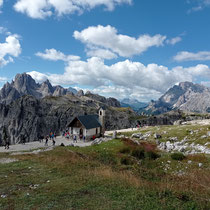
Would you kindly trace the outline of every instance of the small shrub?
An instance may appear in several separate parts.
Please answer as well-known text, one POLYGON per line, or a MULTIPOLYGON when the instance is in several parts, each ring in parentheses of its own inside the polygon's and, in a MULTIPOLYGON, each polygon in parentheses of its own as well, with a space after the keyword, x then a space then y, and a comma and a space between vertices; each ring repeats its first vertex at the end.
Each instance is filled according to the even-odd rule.
POLYGON ((99 156, 99 161, 100 161, 105 164, 113 164, 113 165, 117 163, 117 161, 114 155, 111 154, 106 152, 101 152, 99 156))
POLYGON ((122 147, 124 148, 120 149, 120 153, 127 154, 131 153, 130 152, 130 148, 128 147, 122 147))
POLYGON ((184 154, 182 153, 174 153, 170 155, 172 156, 170 157, 174 160, 178 160, 181 161, 185 159, 186 158, 184 154))
POLYGON ((144 159, 145 157, 145 151, 141 148, 137 148, 139 149, 134 149, 132 152, 132 156, 137 158, 140 159, 144 159))
POLYGON ((148 151, 147 153, 146 151, 146 155, 149 159, 153 160, 157 160, 155 159, 160 158, 160 154, 157 153, 153 151, 148 151))
POLYGON ((131 162, 129 158, 127 157, 122 157, 124 158, 121 158, 120 162, 122 163, 120 164, 127 165, 131 165, 131 162))

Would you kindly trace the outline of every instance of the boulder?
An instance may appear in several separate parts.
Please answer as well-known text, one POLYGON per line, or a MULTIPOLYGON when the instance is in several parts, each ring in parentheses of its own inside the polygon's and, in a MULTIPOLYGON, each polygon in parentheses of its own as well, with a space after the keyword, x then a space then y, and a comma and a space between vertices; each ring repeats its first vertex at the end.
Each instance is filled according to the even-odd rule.
POLYGON ((136 133, 132 134, 131 138, 140 138, 144 135, 141 133, 136 133))
POLYGON ((163 137, 159 134, 157 132, 156 134, 155 132, 154 137, 155 139, 159 139, 163 137))

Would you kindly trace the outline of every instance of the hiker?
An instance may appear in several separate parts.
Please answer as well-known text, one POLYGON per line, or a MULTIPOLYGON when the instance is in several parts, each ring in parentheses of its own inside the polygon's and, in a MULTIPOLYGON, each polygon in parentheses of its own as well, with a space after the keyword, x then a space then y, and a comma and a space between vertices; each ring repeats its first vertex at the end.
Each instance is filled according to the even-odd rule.
POLYGON ((39 136, 38 138, 40 143, 43 142, 44 137, 43 136, 39 136))
POLYGON ((9 138, 7 138, 5 144, 5 149, 9 149, 10 141, 9 143, 9 138))
POLYGON ((25 145, 26 141, 26 140, 25 136, 22 136, 22 144, 25 145))
POLYGON ((45 139, 45 146, 48 146, 48 136, 46 136, 45 139))
POLYGON ((74 135, 73 139, 74 140, 72 141, 77 143, 77 137, 78 136, 74 135))

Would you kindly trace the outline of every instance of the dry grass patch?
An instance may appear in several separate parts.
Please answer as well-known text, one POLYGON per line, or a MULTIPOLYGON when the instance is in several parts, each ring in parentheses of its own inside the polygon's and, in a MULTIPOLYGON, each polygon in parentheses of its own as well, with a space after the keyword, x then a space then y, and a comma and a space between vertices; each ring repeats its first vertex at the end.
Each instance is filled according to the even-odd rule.
POLYGON ((208 162, 208 161, 207 157, 203 154, 195 154, 193 155, 189 155, 188 154, 187 159, 192 161, 197 162, 203 163, 208 162))
POLYGON ((140 178, 135 176, 132 172, 128 171, 114 171, 112 168, 108 167, 100 167, 102 168, 97 168, 91 171, 89 171, 89 174, 94 176, 97 177, 102 177, 106 179, 117 181, 121 181, 122 183, 126 183, 132 186, 137 187, 145 187, 146 185, 143 180, 140 180, 140 178))

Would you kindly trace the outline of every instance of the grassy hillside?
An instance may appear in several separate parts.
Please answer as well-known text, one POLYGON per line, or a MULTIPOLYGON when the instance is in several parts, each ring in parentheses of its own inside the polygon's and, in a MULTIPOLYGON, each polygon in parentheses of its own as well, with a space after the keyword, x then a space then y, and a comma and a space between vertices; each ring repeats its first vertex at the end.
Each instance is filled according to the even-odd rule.
MULTIPOLYGON (((15 156, 19 161, 7 164, 0 164, 0 209, 98 209, 183 209, 210 209, 210 160, 208 156, 200 155, 188 156, 182 161, 173 160, 169 154, 160 153, 152 143, 144 143, 139 146, 135 145, 132 141, 124 139, 116 139, 111 141, 94 146, 84 148, 70 147, 58 147, 52 151, 41 153, 37 155, 23 155, 15 156), (199 168, 199 163, 203 164, 199 168)), ((9 154, 0 154, 0 158, 7 158, 9 154)))

